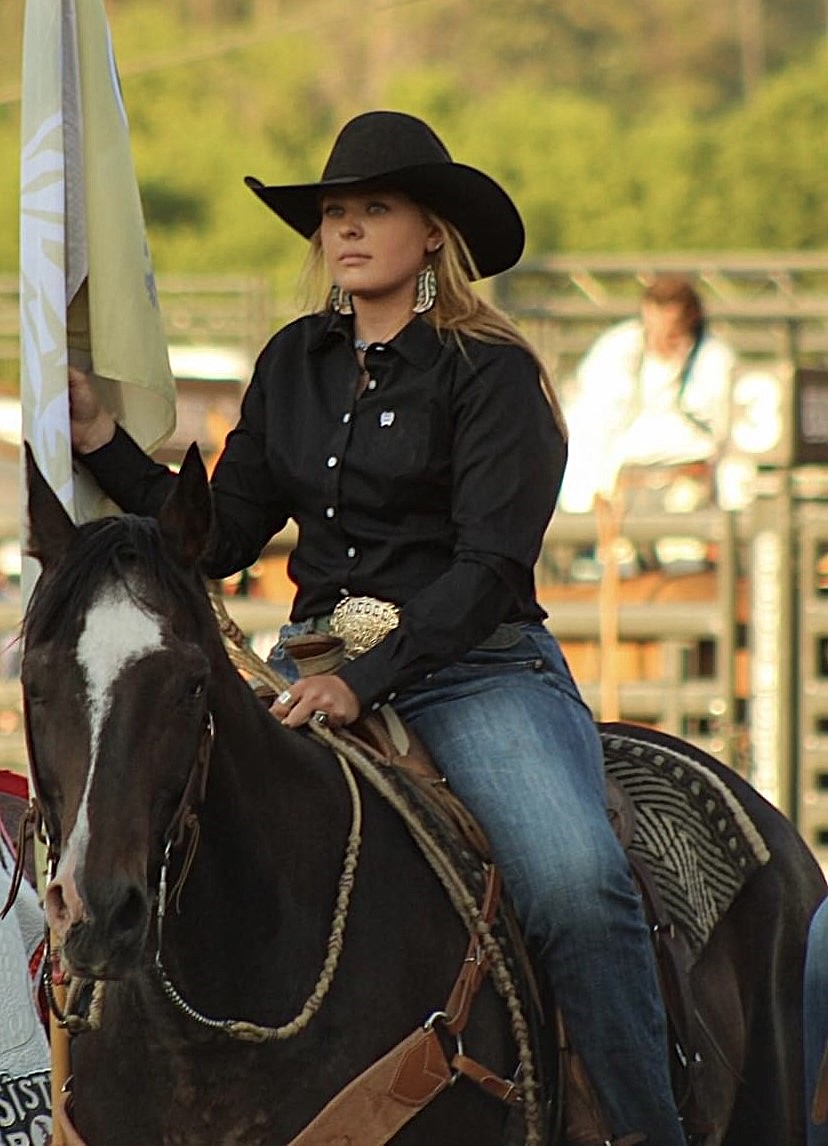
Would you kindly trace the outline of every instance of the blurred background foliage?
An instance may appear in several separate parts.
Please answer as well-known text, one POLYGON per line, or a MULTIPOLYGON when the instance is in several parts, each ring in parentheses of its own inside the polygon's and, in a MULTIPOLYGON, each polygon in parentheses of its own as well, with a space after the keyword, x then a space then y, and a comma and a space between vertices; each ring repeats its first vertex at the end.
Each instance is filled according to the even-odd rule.
MULTIPOLYGON (((614 0, 366 0, 358 9, 337 0, 105 0, 130 121, 133 150, 157 271, 171 273, 253 272, 269 276, 278 293, 291 292, 305 245, 251 196, 241 181, 248 172, 273 183, 317 179, 335 132, 353 114, 377 106, 426 116, 460 161, 483 167, 506 184, 525 214, 529 252, 815 248, 828 245, 828 60, 825 0, 642 0, 621 6, 614 0)), ((23 0, 1 0, 0 25, 0 272, 16 271, 20 77, 23 0)))

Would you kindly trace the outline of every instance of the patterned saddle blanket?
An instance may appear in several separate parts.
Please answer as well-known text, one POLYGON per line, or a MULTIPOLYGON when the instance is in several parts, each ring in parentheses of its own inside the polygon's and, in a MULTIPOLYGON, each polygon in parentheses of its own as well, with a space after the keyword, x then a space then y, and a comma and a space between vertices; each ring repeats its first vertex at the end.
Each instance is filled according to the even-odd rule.
POLYGON ((678 751, 673 740, 649 729, 642 729, 639 738, 633 726, 625 726, 623 733, 605 725, 600 730, 607 773, 620 784, 635 805, 635 831, 629 848, 646 862, 672 919, 685 931, 693 958, 701 952, 717 923, 749 877, 770 859, 770 854, 756 826, 730 788, 699 757, 678 751))

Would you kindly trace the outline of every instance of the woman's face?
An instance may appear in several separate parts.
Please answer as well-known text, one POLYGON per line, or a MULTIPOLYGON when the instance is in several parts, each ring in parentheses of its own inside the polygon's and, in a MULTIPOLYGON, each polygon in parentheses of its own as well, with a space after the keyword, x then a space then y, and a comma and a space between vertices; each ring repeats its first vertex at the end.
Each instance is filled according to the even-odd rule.
POLYGON ((431 225, 418 205, 402 192, 387 190, 376 190, 324 195, 321 208, 322 218, 320 236, 323 253, 330 276, 337 285, 357 298, 377 300, 413 295, 417 273, 426 263, 426 255, 440 247, 442 238, 439 229, 431 225))
POLYGON ((648 351, 662 358, 671 360, 687 353, 693 343, 693 332, 688 326, 688 321, 684 306, 680 303, 659 304, 648 300, 643 303, 642 313, 646 344, 648 351))

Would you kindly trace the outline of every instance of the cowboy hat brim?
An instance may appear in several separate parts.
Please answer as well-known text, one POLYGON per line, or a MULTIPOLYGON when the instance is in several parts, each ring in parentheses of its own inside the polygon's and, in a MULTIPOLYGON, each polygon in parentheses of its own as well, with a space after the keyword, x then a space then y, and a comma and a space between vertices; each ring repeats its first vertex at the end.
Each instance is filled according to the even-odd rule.
POLYGON ((463 164, 448 162, 410 166, 384 172, 378 178, 344 177, 299 185, 269 186, 252 176, 246 176, 245 182, 255 195, 291 227, 309 240, 321 224, 320 198, 327 192, 380 184, 400 190, 456 227, 465 240, 480 276, 484 278, 503 272, 513 266, 521 256, 525 240, 523 223, 513 201, 498 184, 483 172, 463 164))

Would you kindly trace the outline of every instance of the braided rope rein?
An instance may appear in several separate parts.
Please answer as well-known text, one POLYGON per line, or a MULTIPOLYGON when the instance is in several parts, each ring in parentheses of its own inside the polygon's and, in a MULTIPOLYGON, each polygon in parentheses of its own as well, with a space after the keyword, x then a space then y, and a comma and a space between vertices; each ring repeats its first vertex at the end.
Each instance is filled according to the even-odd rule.
POLYGON ((352 770, 340 752, 336 752, 351 799, 352 819, 339 880, 334 910, 322 968, 313 989, 298 1013, 289 1022, 274 1027, 240 1019, 213 1019, 200 1012, 185 1000, 168 976, 161 959, 162 923, 166 907, 166 857, 160 884, 157 913, 158 938, 154 965, 166 995, 177 1008, 202 1025, 222 1030, 235 1039, 259 1043, 289 1039, 304 1030, 319 1010, 334 980, 344 945, 344 935, 362 840, 362 805, 359 790, 352 770))
MULTIPOLYGON (((166 996, 181 1011, 200 1025, 222 1031, 239 1040, 257 1042, 284 1040, 299 1034, 318 1012, 334 980, 344 945, 344 935, 362 840, 362 802, 353 772, 347 762, 337 753, 351 799, 352 817, 323 965, 313 989, 296 1016, 288 1022, 277 1027, 262 1025, 247 1020, 210 1018, 188 1003, 175 986, 166 971, 161 958, 162 936, 162 922, 167 908, 167 888, 166 875, 169 858, 169 848, 165 856, 160 879, 157 912, 158 934, 154 965, 166 996)), ((61 1026, 76 1034, 100 1029, 107 981, 75 977, 69 977, 65 1007, 61 1010, 54 995, 51 974, 47 958, 46 988, 50 1006, 61 1026), (87 1017, 80 1016, 78 1010, 84 991, 91 983, 92 997, 87 1017)))
MULTIPOLYGON (((171 980, 162 962, 163 923, 168 906, 167 875, 173 840, 168 839, 160 873, 156 912, 157 936, 154 967, 166 996, 180 1010, 200 1025, 223 1031, 235 1039, 254 1042, 285 1040, 300 1033, 318 1012, 333 983, 344 946, 344 936, 362 841, 362 800, 352 768, 339 749, 334 746, 334 752, 343 774, 351 802, 351 823, 346 844, 323 965, 313 989, 294 1018, 279 1026, 269 1026, 242 1019, 216 1019, 208 1017, 187 1002, 171 980)), ((68 978, 66 1005, 62 1011, 52 990, 52 978, 49 972, 46 985, 50 1005, 60 1025, 77 1034, 101 1028, 106 981, 75 977, 68 978), (84 991, 91 983, 94 987, 88 1014, 85 1018, 77 1012, 84 991)), ((198 819, 192 814, 185 822, 190 838, 184 870, 172 890, 172 899, 178 899, 197 844, 198 819)), ((236 626, 236 640, 243 636, 236 626)))
MULTIPOLYGON (((525 1146, 541 1146, 544 1136, 544 1119, 535 1070, 531 1036, 517 988, 502 948, 450 857, 372 761, 354 745, 338 736, 335 729, 312 722, 307 726, 310 734, 346 760, 398 813, 443 887, 470 935, 477 938, 488 961, 494 985, 506 1006, 518 1054, 521 1091, 526 1133, 525 1146)), ((290 682, 275 670, 253 650, 241 628, 229 615, 218 590, 210 589, 210 599, 232 663, 240 670, 270 686, 277 693, 289 688, 290 682)))

